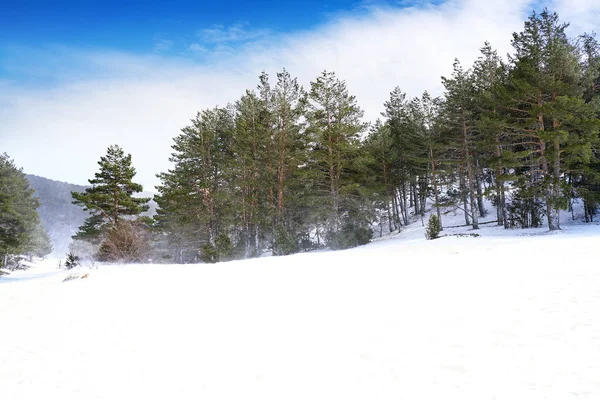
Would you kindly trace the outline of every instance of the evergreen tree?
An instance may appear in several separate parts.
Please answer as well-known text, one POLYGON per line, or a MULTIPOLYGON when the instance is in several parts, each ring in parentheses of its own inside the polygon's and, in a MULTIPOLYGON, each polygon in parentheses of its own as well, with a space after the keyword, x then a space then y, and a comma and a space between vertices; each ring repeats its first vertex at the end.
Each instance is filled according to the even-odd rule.
POLYGON ((91 214, 90 215, 73 238, 77 240, 81 240, 99 243, 104 239, 107 232, 116 227, 122 222, 126 222, 136 217, 141 213, 148 210, 148 204, 149 198, 136 198, 132 195, 143 190, 142 186, 132 181, 136 173, 135 169, 131 164, 131 155, 127 154, 117 145, 108 147, 106 155, 101 157, 99 162, 100 170, 95 174, 95 178, 89 180, 91 187, 86 188, 85 192, 72 192, 73 203, 80 206, 91 214))
POLYGON ((439 220, 436 215, 432 214, 431 213, 426 229, 425 236, 427 240, 432 240, 438 238, 441 231, 441 224, 439 220))
POLYGON ((392 154, 392 168, 391 173, 393 189, 394 192, 392 197, 394 214, 398 225, 409 225, 409 207, 413 207, 414 197, 410 187, 414 182, 415 175, 412 160, 412 156, 415 146, 418 145, 408 117, 408 102, 405 95, 398 86, 390 94, 390 99, 384 103, 385 110, 382 114, 386 119, 386 124, 388 125, 391 142, 392 154), (411 201, 410 205, 407 201, 408 196, 411 201))
POLYGON ((472 224, 473 229, 479 229, 478 219, 479 213, 476 202, 476 165, 475 161, 477 157, 476 142, 477 133, 476 128, 475 90, 472 72, 464 70, 458 60, 455 60, 453 73, 451 78, 442 78, 446 93, 443 107, 444 123, 446 130, 445 137, 447 159, 458 164, 459 169, 458 175, 462 200, 464 207, 466 225, 472 224))
POLYGON ((176 258, 179 262, 194 261, 199 254, 203 243, 213 243, 219 234, 227 232, 230 222, 235 219, 232 211, 234 195, 238 194, 232 184, 234 174, 232 145, 233 129, 233 118, 231 109, 216 108, 200 111, 190 125, 182 129, 181 134, 174 138, 172 161, 176 165, 172 171, 158 175, 162 183, 158 188, 159 194, 156 198, 159 208, 156 216, 157 228, 168 235, 170 243, 179 243, 176 258))
POLYGON ((0 266, 5 265, 9 255, 25 254, 46 255, 52 250, 47 235, 41 226, 37 210, 40 201, 34 196, 34 192, 21 169, 17 168, 7 154, 1 154, 0 159, 0 266))
POLYGON ((70 270, 79 265, 80 259, 79 257, 71 252, 69 252, 66 257, 65 261, 65 265, 64 263, 66 269, 70 270))
MULTIPOLYGON (((570 180, 573 186, 572 196, 581 198, 583 202, 584 214, 584 218, 587 223, 593 221, 600 203, 600 136, 596 135, 592 140, 592 154, 589 162, 579 161, 571 164, 570 180)), ((580 52, 583 56, 582 65, 583 72, 581 80, 581 85, 583 88, 583 100, 595 111, 596 117, 594 120, 597 124, 600 116, 600 45, 596 39, 594 34, 584 34, 581 38, 580 52)))
POLYGON ((576 47, 570 42, 565 32, 568 25, 560 22, 557 14, 544 10, 541 14, 533 13, 526 22, 523 32, 513 34, 513 45, 516 54, 511 58, 512 66, 509 82, 511 102, 506 107, 512 114, 513 128, 520 133, 519 144, 522 150, 528 154, 530 184, 543 198, 549 230, 560 229, 559 210, 567 207, 567 194, 564 177, 570 163, 579 162, 588 163, 592 154, 592 143, 597 135, 594 111, 582 98, 579 83, 582 72, 576 47))
POLYGON ((367 160, 368 175, 370 178, 369 186, 372 190, 373 205, 376 210, 380 210, 379 221, 380 234, 382 234, 383 222, 387 221, 388 227, 388 231, 392 232, 398 229, 396 211, 393 205, 394 190, 390 173, 392 166, 392 154, 390 130, 388 124, 384 124, 378 119, 370 129, 367 138, 362 144, 363 153, 366 154, 367 160))
POLYGON ((507 192, 506 185, 512 178, 510 171, 519 164, 511 145, 513 138, 510 130, 506 129, 506 119, 502 107, 506 100, 505 90, 507 70, 506 66, 487 41, 481 49, 481 55, 475 62, 473 69, 473 75, 475 88, 476 110, 478 114, 478 120, 476 126, 480 134, 479 139, 479 148, 482 162, 489 166, 494 188, 493 198, 496 208, 497 224, 509 228, 509 222, 507 216, 507 192))
POLYGON ((308 137, 301 122, 305 112, 306 100, 306 94, 304 90, 298 83, 296 78, 292 78, 285 69, 277 75, 277 82, 272 91, 272 110, 271 115, 274 126, 273 142, 275 163, 276 208, 275 218, 276 232, 286 231, 288 235, 296 239, 303 229, 304 215, 302 172, 300 168, 307 163, 308 137))
POLYGON ((238 210, 239 218, 241 224, 239 238, 244 248, 244 257, 258 256, 266 244, 272 228, 272 186, 273 178, 271 165, 270 150, 272 138, 268 123, 269 116, 266 103, 262 100, 252 91, 247 91, 245 95, 236 103, 235 132, 232 143, 235 163, 233 162, 232 185, 239 190, 240 196, 233 196, 234 208, 238 210))
POLYGON ((352 163, 357 157, 359 146, 359 135, 366 127, 362 120, 363 112, 357 104, 355 97, 349 94, 345 82, 340 80, 331 72, 324 71, 311 85, 311 89, 309 93, 308 111, 307 115, 311 137, 311 149, 310 156, 313 162, 316 193, 317 199, 316 204, 327 205, 327 209, 319 213, 327 222, 326 230, 333 235, 337 234, 343 223, 343 217, 347 216, 351 209, 355 210, 353 203, 357 200, 355 191, 351 187, 356 184, 351 173, 352 163))

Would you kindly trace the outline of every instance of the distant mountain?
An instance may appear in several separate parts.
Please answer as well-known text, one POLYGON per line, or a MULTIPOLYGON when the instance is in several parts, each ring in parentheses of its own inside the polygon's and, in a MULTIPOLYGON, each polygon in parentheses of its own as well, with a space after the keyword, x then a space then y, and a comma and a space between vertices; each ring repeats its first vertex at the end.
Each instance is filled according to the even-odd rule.
MULTIPOLYGON (((35 194, 40 200, 41 205, 38 211, 42 222, 49 234, 54 248, 53 254, 61 256, 68 252, 68 247, 72 240, 71 238, 77 231, 89 214, 83 211, 81 207, 72 204, 71 192, 83 192, 86 187, 53 180, 33 175, 26 175, 30 183, 31 187, 35 190, 35 194)), ((150 210, 145 214, 151 216, 155 214, 156 204, 152 199, 150 204, 150 210)), ((154 193, 144 192, 135 197, 153 197, 154 193)))
POLYGON ((72 204, 71 192, 84 192, 85 186, 76 185, 52 180, 34 175, 27 175, 31 187, 35 190, 35 194, 40 200, 41 205, 38 211, 42 222, 49 234, 54 248, 53 254, 64 255, 68 250, 68 246, 71 241, 71 236, 74 235, 87 217, 88 213, 83 211, 81 207, 72 204))

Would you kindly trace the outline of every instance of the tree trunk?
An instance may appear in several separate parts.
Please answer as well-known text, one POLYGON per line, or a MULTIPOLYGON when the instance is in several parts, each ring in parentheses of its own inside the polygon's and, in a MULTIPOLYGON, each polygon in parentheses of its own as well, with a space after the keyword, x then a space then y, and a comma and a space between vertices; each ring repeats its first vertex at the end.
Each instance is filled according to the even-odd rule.
POLYGON ((467 192, 465 178, 465 174, 463 165, 461 164, 459 168, 459 185, 460 197, 462 201, 465 219, 465 225, 471 225, 468 209, 467 192))
POLYGON ((284 192, 283 188, 284 184, 285 154, 285 116, 283 116, 280 134, 279 149, 278 181, 278 189, 277 212, 277 217, 276 219, 278 224, 282 222, 283 211, 284 201, 284 192))
MULTIPOLYGON (((409 224, 409 218, 408 220, 409 212, 409 208, 407 205, 406 185, 405 183, 402 187, 402 199, 401 197, 402 204, 402 208, 401 206, 402 212, 403 222, 404 226, 409 224)), ((410 192, 410 187, 409 190, 410 192)))
POLYGON ((468 136, 468 132, 465 115, 463 110, 463 137, 464 151, 466 163, 469 189, 469 197, 471 209, 472 226, 474 230, 479 229, 478 222, 478 218, 475 201, 475 193, 474 182, 473 169, 469 147, 468 136))
POLYGON ((484 218, 486 215, 486 211, 484 206, 483 197, 482 184, 481 177, 479 171, 479 164, 477 160, 477 171, 475 175, 476 196, 479 214, 480 217, 484 218))
POLYGON ((438 196, 437 177, 435 165, 435 160, 433 150, 430 146, 429 151, 430 159, 432 174, 432 180, 434 192, 434 198, 437 217, 439 221, 441 227, 443 226, 442 222, 438 196))

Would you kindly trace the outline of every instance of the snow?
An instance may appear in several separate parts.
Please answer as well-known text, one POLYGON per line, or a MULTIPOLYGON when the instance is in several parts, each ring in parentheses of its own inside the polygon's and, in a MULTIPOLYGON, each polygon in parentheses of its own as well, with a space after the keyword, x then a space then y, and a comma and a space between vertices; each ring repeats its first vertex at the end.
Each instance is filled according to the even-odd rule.
MULTIPOLYGON (((486 224, 479 232, 480 237, 446 237, 426 242, 420 222, 395 235, 356 249, 338 252, 321 252, 207 265, 154 265, 102 266, 74 271, 89 278, 62 282, 71 272, 57 269, 58 260, 45 260, 32 269, 0 278, 0 399, 345 399, 600 399, 600 269, 598 265, 599 224, 566 224, 558 234, 550 234, 544 229, 506 231, 486 224)), ((471 233, 464 228, 444 230, 444 234, 471 233)))

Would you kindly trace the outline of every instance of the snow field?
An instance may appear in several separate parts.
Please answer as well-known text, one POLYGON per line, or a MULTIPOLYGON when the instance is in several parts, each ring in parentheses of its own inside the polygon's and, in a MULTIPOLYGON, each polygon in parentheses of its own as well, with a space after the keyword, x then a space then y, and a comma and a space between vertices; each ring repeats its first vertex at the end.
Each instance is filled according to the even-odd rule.
POLYGON ((208 265, 150 265, 104 266, 89 271, 90 278, 61 282, 69 272, 57 270, 57 260, 49 260, 34 269, 0 278, 0 323, 2 334, 0 353, 0 399, 300 399, 600 399, 600 271, 598 257, 600 226, 570 226, 558 234, 543 234, 544 230, 512 231, 484 227, 481 237, 448 237, 426 242, 420 226, 409 228, 399 236, 347 251, 312 253, 208 265))

